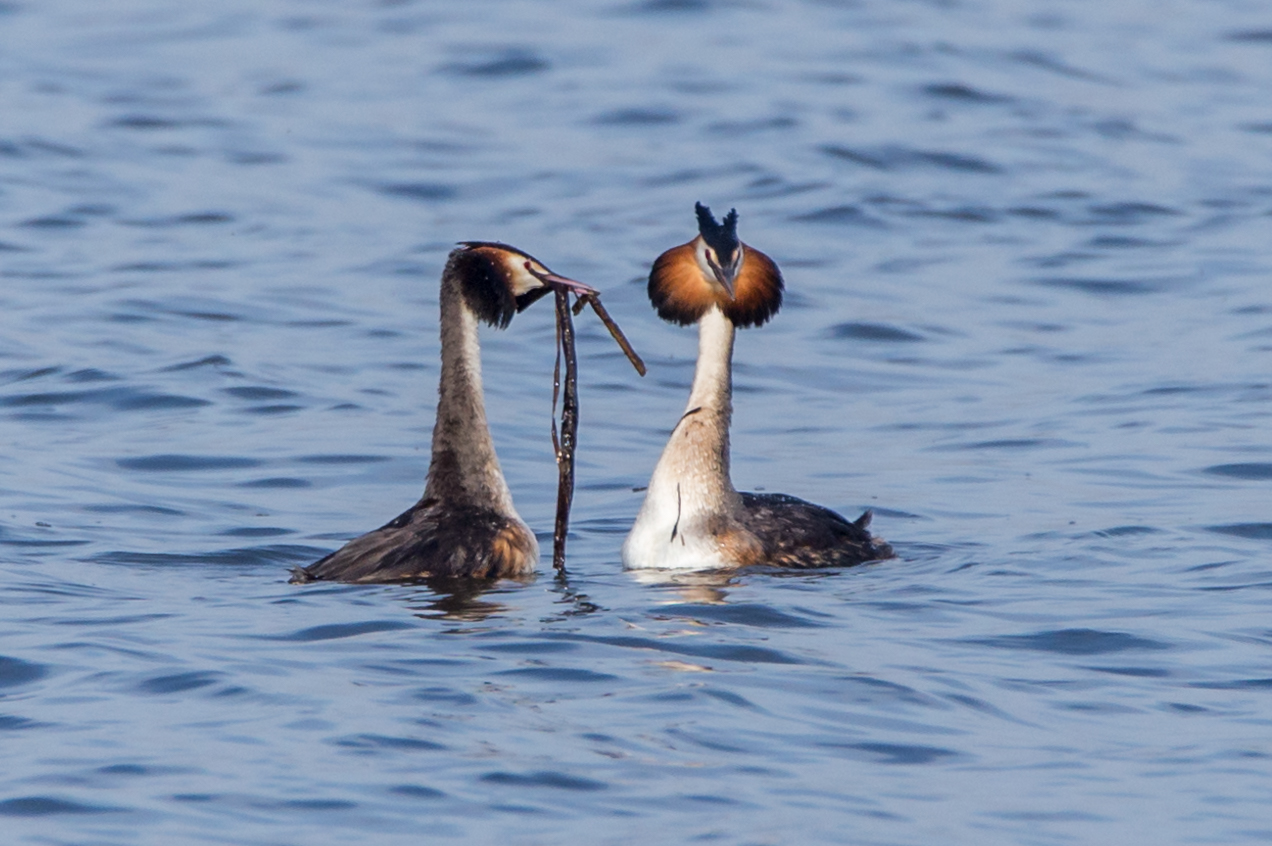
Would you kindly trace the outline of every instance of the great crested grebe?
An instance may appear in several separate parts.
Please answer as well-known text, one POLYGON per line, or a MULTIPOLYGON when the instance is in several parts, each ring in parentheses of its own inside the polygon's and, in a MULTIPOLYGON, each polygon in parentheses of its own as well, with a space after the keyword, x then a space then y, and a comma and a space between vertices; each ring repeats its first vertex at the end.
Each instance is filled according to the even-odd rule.
POLYGON ((780 309, 784 285, 780 271, 768 256, 737 240, 737 210, 733 210, 718 224, 708 208, 697 203, 699 235, 690 242, 662 253, 652 267, 647 288, 650 298, 660 318, 680 325, 699 324, 699 354, 687 408, 674 428, 651 479, 641 510, 622 547, 622 563, 631 569, 711 569, 763 564, 795 568, 846 566, 892 557, 892 547, 868 533, 871 511, 850 522, 833 511, 785 494, 738 493, 730 479, 729 429, 732 411, 731 357, 736 327, 761 326, 780 309))
POLYGON ((478 321, 504 329, 516 314, 557 286, 581 293, 596 292, 587 286, 554 274, 530 255, 512 246, 491 242, 465 242, 451 252, 441 278, 440 294, 442 366, 430 464, 425 491, 418 503, 384 526, 350 541, 340 549, 313 564, 293 571, 293 584, 324 580, 347 582, 386 582, 439 577, 499 578, 526 575, 535 569, 539 552, 535 536, 517 514, 495 452, 484 409, 478 337, 478 321))

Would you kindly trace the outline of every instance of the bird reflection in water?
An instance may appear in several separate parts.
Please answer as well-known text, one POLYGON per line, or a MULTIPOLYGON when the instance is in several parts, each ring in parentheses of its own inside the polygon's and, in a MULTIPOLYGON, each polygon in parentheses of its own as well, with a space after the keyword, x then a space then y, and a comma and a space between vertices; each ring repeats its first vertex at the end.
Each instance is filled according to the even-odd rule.
POLYGON ((629 571, 630 576, 640 584, 652 586, 664 586, 675 594, 664 600, 668 603, 690 602, 702 604, 725 604, 729 593, 726 589, 740 580, 738 571, 729 570, 685 571, 653 570, 635 570, 629 571))
MULTIPOLYGON (((429 591, 411 591, 409 608, 416 616, 427 619, 441 619, 465 622, 478 622, 506 613, 509 609, 507 605, 492 599, 482 598, 487 594, 499 594, 505 590, 496 583, 461 577, 444 578, 440 577, 413 582, 429 591)), ((529 579, 519 579, 514 581, 526 584, 529 579)))
MULTIPOLYGON (((412 591, 408 607, 416 616, 426 619, 439 619, 466 622, 478 622, 508 613, 513 608, 493 598, 530 584, 534 577, 507 579, 497 582, 458 577, 416 580, 409 583, 428 590, 412 591)), ((554 602, 561 610, 544 621, 551 622, 592 614, 604 610, 584 594, 564 581, 557 581, 552 590, 560 595, 554 602)))

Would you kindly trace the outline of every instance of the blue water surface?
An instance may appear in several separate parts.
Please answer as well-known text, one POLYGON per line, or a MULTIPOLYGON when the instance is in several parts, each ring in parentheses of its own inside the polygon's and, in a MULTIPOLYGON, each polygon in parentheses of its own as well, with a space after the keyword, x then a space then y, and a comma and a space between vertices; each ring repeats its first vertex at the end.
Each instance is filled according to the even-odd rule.
MULTIPOLYGON (((608 2, 365 0, 3 0, 0 12, 0 821, 6 843, 80 845, 485 843, 1236 844, 1272 841, 1272 100, 1272 10, 1242 0, 1031 3, 1008 0, 647 0, 608 2), (438 371, 436 279, 452 243, 503 239, 596 286, 651 369, 640 381, 595 319, 579 317, 582 425, 569 579, 478 586, 289 586, 287 573, 401 512, 422 490, 438 371), (773 324, 738 335, 733 477, 741 489, 792 493, 854 515, 867 506, 900 558, 848 571, 645 580, 621 571, 618 550, 692 377, 695 333, 657 320, 643 291, 650 261, 695 233, 692 204, 739 210, 742 237, 780 262, 789 296, 773 324)), ((520 511, 549 546, 556 478, 549 437, 554 315, 542 305, 482 339, 494 439, 520 511)))

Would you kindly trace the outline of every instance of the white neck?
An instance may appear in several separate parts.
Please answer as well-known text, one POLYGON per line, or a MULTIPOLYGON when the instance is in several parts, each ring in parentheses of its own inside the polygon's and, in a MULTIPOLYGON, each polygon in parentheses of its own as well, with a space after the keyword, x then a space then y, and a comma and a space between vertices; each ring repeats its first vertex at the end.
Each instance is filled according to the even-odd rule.
POLYGON ((730 479, 729 454, 729 429, 732 411, 731 359, 735 328, 716 306, 712 306, 699 322, 699 355, 687 409, 674 429, 653 474, 642 508, 623 548, 624 564, 629 567, 708 567, 717 556, 708 523, 714 518, 730 516, 741 510, 741 500, 730 479))
POLYGON ((723 415, 724 423, 722 435, 725 460, 725 470, 727 476, 728 427, 732 410, 732 385, 731 362, 735 333, 735 326, 714 304, 699 321, 699 353, 692 387, 686 411, 696 408, 711 408, 723 415))
POLYGON ((441 372, 436 420, 433 434, 432 455, 425 495, 449 501, 488 507, 515 516, 511 495, 503 476, 489 431, 484 405, 477 320, 465 302, 458 280, 448 274, 443 277, 440 294, 441 316, 441 372))

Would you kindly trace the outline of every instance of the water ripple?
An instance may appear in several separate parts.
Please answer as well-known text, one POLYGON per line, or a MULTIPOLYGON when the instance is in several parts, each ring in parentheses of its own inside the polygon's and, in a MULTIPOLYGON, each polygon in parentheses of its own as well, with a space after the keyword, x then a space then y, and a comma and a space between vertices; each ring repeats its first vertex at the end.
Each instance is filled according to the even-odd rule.
POLYGON ((608 785, 603 782, 553 771, 538 771, 527 773, 516 773, 497 771, 482 775, 480 780, 487 783, 520 788, 534 788, 538 787, 570 791, 597 791, 606 789, 608 785))
POLYGON ((444 745, 422 739, 406 737, 394 737, 371 734, 362 734, 334 739, 329 742, 336 746, 370 754, 382 750, 417 751, 434 751, 447 749, 444 745))
POLYGON ((892 765, 923 765, 963 757, 960 753, 946 748, 916 745, 871 742, 846 744, 832 742, 820 744, 823 748, 829 749, 842 753, 851 758, 892 765))
POLYGON ((127 808, 90 804, 46 796, 26 796, 0 801, 0 816, 15 817, 34 817, 91 815, 124 812, 127 808))
POLYGON ((898 327, 883 324, 850 322, 834 325, 828 330, 830 337, 838 339, 845 339, 881 342, 899 342, 904 343, 921 341, 925 340, 924 336, 898 327))
POLYGON ((1272 540, 1272 523, 1238 523, 1234 524, 1214 525, 1206 527, 1208 531, 1220 534, 1249 539, 1260 540, 1272 540))
POLYGON ((851 148, 839 145, 824 145, 820 151, 833 158, 880 170, 893 170, 926 167, 965 173, 990 174, 1000 173, 1001 168, 979 157, 943 151, 920 150, 892 145, 875 148, 851 148))
POLYGON ((48 666, 29 662, 19 659, 0 655, 0 688, 4 688, 24 685, 38 680, 46 676, 48 672, 48 666))
POLYGON ((45 407, 52 408, 71 405, 100 404, 121 411, 127 411, 195 408, 210 405, 208 401, 192 397, 161 393, 129 387, 80 391, 44 392, 0 397, 0 407, 19 408, 45 407))
POLYGON ((819 628, 825 626, 828 621, 820 621, 806 616, 802 616, 757 603, 732 603, 725 605, 670 605, 660 608, 661 613, 688 617, 698 620, 706 620, 765 628, 819 628))
POLYGON ((115 463, 121 468, 146 472, 183 472, 249 468, 261 466, 262 461, 242 457, 226 456, 203 456, 176 454, 161 454, 141 457, 117 459, 115 463))
POLYGON ((1272 463, 1237 463, 1231 464, 1216 465, 1205 468, 1203 472, 1215 475, 1246 480, 1272 480, 1272 463))
POLYGON ((337 624, 327 624, 309 627, 288 635, 274 637, 273 639, 287 641, 310 642, 348 638, 370 633, 408 629, 413 627, 410 623, 389 620, 337 624))
POLYGON ((217 683, 225 676, 221 673, 210 671, 195 671, 154 677, 141 682, 137 687, 140 692, 150 694, 161 695, 184 692, 203 688, 217 683))
POLYGON ((775 664, 802 664, 806 661, 773 649, 743 644, 703 644, 683 643, 672 640, 629 636, 614 636, 602 637, 564 634, 555 636, 563 639, 602 644, 630 649, 644 650, 746 663, 775 664))
POLYGON ((1171 644, 1122 632, 1078 628, 1046 631, 1025 635, 1009 635, 965 640, 961 642, 1000 649, 1049 652, 1066 655, 1091 655, 1108 654, 1127 651, 1147 651, 1168 650, 1174 648, 1171 644))
POLYGON ((479 55, 464 61, 443 65, 441 70, 448 73, 475 78, 487 79, 514 78, 542 73, 551 67, 549 62, 532 51, 523 49, 510 49, 483 55, 479 55))

